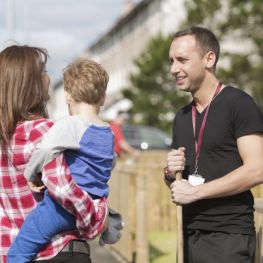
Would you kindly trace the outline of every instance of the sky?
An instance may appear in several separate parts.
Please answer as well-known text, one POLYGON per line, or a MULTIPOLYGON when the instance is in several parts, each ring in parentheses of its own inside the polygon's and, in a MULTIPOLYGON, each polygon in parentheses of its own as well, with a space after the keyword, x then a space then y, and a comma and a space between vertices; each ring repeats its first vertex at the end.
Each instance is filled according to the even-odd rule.
MULTIPOLYGON (((125 0, 0 0, 0 51, 10 45, 17 43, 21 45, 26 44, 46 48, 50 56, 47 68, 53 84, 62 78, 62 71, 65 66, 77 57, 101 36, 109 30, 116 22, 120 16, 123 9, 125 0)), ((133 0, 134 4, 141 0, 133 0)))

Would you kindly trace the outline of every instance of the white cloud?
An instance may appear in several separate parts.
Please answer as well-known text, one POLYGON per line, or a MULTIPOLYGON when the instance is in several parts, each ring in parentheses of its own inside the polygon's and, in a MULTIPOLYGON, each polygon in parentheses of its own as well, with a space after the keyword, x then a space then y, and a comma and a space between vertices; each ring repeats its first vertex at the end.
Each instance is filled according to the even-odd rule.
POLYGON ((74 35, 70 34, 66 31, 57 29, 53 29, 49 30, 32 32, 32 37, 30 42, 32 46, 36 46, 43 47, 47 49, 50 57, 49 59, 47 68, 50 74, 54 81, 55 81, 61 78, 62 70, 68 63, 72 62, 72 59, 80 55, 83 50, 85 49, 86 45, 85 41, 81 41, 76 39, 74 35))
POLYGON ((50 60, 48 64, 48 69, 54 81, 60 79, 62 69, 75 57, 79 55, 93 42, 103 33, 107 31, 115 22, 119 16, 125 0, 101 0, 97 1, 91 0, 6 0, 0 0, 0 50, 13 43, 7 40, 10 39, 10 32, 8 32, 6 24, 7 18, 7 5, 9 1, 13 1, 14 5, 13 28, 13 36, 16 42, 20 44, 26 44, 38 46, 46 48, 50 55, 50 60))
POLYGON ((46 47, 48 50, 50 54, 52 54, 56 53, 57 56, 61 56, 66 55, 69 50, 71 54, 75 54, 79 50, 85 47, 86 43, 82 41, 82 42, 78 41, 74 36, 75 35, 70 34, 66 31, 57 29, 52 29, 50 30, 46 30, 39 32, 40 31, 34 32, 33 31, 32 36, 30 41, 32 45, 46 47))

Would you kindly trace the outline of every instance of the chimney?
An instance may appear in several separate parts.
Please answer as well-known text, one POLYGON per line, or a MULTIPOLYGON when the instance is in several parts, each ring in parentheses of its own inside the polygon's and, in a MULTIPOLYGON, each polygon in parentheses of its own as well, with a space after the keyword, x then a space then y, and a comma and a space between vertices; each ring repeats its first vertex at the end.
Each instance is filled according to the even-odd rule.
POLYGON ((124 17, 133 9, 134 5, 133 1, 131 0, 124 0, 123 9, 121 15, 121 17, 124 17))

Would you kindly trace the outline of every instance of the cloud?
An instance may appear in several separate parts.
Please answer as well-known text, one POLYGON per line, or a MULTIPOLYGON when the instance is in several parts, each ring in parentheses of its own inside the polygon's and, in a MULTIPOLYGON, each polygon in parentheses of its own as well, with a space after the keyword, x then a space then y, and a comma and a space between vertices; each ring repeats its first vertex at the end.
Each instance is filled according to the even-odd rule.
MULTIPOLYGON (((56 80, 60 79, 62 70, 73 58, 81 54, 87 47, 112 26, 120 15, 124 0, 101 0, 99 1, 89 0, 13 0, 14 4, 13 14, 14 28, 13 38, 20 44, 26 44, 38 46, 46 48, 50 55, 50 60, 48 64, 48 69, 52 78, 56 80)), ((13 43, 10 40, 10 32, 8 32, 6 24, 8 0, 0 0, 0 50, 13 43)))
POLYGON ((45 47, 47 48, 50 54, 57 53, 55 54, 59 56, 64 55, 70 50, 71 55, 72 54, 77 53, 77 50, 79 50, 84 47, 85 47, 85 42, 81 42, 77 39, 71 34, 64 30, 55 29, 52 29, 48 30, 32 32, 32 36, 30 40, 31 44, 33 45, 45 47))
POLYGON ((86 46, 85 41, 81 41, 77 39, 74 35, 70 34, 66 31, 57 29, 53 29, 47 30, 41 32, 37 31, 38 32, 32 32, 31 45, 38 46, 46 48, 48 52, 50 57, 48 62, 47 69, 50 73, 51 77, 55 81, 61 78, 62 71, 65 66, 82 53, 86 46))

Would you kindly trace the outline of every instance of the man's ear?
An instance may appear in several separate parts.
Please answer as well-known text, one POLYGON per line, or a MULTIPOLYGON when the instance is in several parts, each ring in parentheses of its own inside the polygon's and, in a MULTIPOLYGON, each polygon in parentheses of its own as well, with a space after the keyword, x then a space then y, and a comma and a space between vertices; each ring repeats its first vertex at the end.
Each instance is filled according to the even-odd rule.
POLYGON ((65 98, 66 102, 66 104, 69 104, 67 105, 71 104, 72 100, 71 95, 66 91, 64 91, 65 98))
POLYGON ((216 61, 216 56, 214 52, 213 51, 209 51, 205 56, 206 63, 206 67, 207 69, 211 69, 215 67, 214 66, 216 61))

